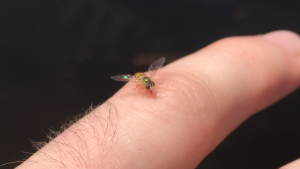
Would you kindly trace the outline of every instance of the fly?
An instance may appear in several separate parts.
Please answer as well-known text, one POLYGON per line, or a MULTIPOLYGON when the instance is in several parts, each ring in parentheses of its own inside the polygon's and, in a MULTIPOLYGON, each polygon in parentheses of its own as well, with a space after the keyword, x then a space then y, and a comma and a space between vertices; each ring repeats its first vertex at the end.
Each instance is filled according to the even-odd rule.
POLYGON ((133 75, 129 74, 125 74, 113 76, 112 75, 111 79, 117 81, 130 82, 128 81, 135 82, 136 82, 137 86, 142 85, 145 87, 145 90, 149 90, 151 93, 155 86, 155 84, 151 79, 157 71, 157 70, 161 68, 165 61, 166 60, 165 57, 163 57, 153 62, 148 69, 149 74, 149 78, 145 73, 139 72, 138 72, 133 75))

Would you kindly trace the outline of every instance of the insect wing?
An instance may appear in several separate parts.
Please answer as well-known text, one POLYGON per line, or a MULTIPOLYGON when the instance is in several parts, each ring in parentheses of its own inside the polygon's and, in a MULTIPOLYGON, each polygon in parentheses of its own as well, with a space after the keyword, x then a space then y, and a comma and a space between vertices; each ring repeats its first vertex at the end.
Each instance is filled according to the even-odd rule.
POLYGON ((133 80, 133 76, 129 74, 127 75, 123 74, 121 75, 111 76, 111 78, 112 80, 125 82, 132 81, 133 80))
POLYGON ((155 74, 157 70, 161 68, 165 61, 166 60, 165 57, 163 57, 153 62, 150 66, 148 70, 149 74, 150 74, 150 78, 155 74))

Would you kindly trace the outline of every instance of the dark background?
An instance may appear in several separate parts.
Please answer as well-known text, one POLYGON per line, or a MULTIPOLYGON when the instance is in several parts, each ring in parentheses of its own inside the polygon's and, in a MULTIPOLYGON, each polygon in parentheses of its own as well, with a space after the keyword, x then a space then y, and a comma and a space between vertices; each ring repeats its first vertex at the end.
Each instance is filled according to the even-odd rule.
MULTIPOLYGON (((28 158, 28 154, 21 152, 35 152, 30 141, 46 141, 45 133, 49 133, 49 128, 57 130, 68 118, 84 112, 92 103, 96 105, 104 101, 117 91, 124 84, 110 80, 111 75, 147 70, 150 63, 157 58, 165 56, 169 62, 195 51, 218 39, 229 36, 255 34, 260 34, 279 29, 288 29, 300 33, 300 0, 262 0, 258 1, 248 0, 243 1, 235 0, 208 0, 164 1, 154 0, 150 1, 134 0, 87 0, 83 1, 75 0, 53 0, 49 1, 37 0, 26 1, 22 0, 0 1, 0 157, 0 164, 28 158)), ((300 91, 298 90, 286 98, 249 119, 235 131, 199 165, 198 169, 229 169, 276 168, 300 157, 300 109, 299 105, 300 97, 300 91)), ((17 165, 8 165, 0 168, 12 168, 17 165)))

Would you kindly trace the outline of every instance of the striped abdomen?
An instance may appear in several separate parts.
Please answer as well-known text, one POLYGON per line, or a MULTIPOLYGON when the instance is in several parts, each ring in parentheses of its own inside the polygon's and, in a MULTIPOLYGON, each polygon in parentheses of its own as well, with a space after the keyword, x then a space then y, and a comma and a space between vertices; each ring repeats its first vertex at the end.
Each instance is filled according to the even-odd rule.
POLYGON ((153 88, 154 90, 155 84, 152 80, 151 82, 151 80, 146 74, 139 72, 137 73, 135 73, 134 78, 135 76, 135 80, 137 84, 141 84, 145 86, 145 88, 151 92, 152 93, 153 88))

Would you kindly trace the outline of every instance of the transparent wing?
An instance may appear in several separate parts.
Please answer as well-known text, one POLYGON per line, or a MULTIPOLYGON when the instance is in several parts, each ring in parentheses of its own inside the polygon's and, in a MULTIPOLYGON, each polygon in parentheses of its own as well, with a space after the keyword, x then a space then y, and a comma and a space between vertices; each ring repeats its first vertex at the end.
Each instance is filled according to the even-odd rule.
POLYGON ((121 81, 126 82, 131 81, 135 78, 132 78, 135 76, 128 74, 123 74, 121 75, 111 76, 111 79, 117 81, 121 81))
POLYGON ((150 66, 148 70, 150 78, 157 72, 157 70, 161 68, 165 61, 166 60, 165 57, 163 57, 153 62, 150 66))

